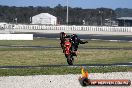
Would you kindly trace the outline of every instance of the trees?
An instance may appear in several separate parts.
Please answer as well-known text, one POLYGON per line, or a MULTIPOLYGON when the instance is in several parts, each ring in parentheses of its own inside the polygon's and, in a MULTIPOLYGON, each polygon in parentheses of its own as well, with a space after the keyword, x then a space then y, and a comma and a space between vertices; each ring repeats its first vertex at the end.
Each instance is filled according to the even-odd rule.
POLYGON ((132 9, 124 8, 119 8, 115 9, 115 11, 116 15, 117 13, 117 17, 132 17, 132 9))
MULTIPOLYGON (((58 18, 58 22, 61 24, 66 24, 66 6, 61 6, 59 3, 59 5, 53 8, 47 7, 35 7, 31 6, 25 7, 17 7, 13 6, 9 7, 10 6, 0 6, 0 21, 9 22, 15 22, 14 19, 17 18, 17 22, 20 23, 30 23, 30 17, 31 17, 37 14, 42 13, 49 13, 57 17, 58 18)), ((88 25, 101 25, 100 23, 102 18, 102 20, 103 24, 104 22, 104 20, 111 17, 114 19, 116 16, 116 14, 114 10, 107 8, 88 9, 77 8, 73 8, 69 7, 69 24, 74 25, 81 25, 83 24, 83 20, 85 20, 87 26, 88 25), (100 10, 103 13, 99 13, 100 10), (113 12, 112 13, 112 14, 109 13, 113 12)))

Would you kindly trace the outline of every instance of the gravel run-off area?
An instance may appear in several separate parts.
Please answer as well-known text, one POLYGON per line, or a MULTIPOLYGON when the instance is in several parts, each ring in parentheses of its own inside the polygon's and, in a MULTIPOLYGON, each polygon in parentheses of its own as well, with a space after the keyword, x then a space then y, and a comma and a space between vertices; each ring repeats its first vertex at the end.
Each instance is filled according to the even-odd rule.
MULTIPOLYGON (((71 74, 67 74, 69 75, 40 75, 24 76, 8 76, 0 77, 0 88, 82 88, 82 87, 79 82, 78 79, 80 75, 81 77, 81 74, 75 74, 77 75, 71 74)), ((93 73, 89 74, 89 78, 92 79, 127 79, 131 80, 132 83, 132 72, 113 72, 111 73, 93 73)), ((89 86, 83 88, 132 88, 132 85, 128 86, 89 86)))

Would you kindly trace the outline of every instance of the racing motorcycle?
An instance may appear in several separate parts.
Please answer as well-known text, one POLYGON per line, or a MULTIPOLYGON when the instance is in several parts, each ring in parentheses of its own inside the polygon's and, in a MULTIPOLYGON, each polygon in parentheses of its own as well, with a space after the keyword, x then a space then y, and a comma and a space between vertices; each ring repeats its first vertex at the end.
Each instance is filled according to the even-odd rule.
POLYGON ((63 54, 64 52, 66 59, 67 57, 67 62, 69 65, 73 65, 74 57, 72 56, 76 56, 76 54, 72 52, 72 43, 70 38, 69 37, 65 37, 66 34, 63 32, 62 33, 61 31, 60 36, 61 43, 60 43, 63 50, 63 54))

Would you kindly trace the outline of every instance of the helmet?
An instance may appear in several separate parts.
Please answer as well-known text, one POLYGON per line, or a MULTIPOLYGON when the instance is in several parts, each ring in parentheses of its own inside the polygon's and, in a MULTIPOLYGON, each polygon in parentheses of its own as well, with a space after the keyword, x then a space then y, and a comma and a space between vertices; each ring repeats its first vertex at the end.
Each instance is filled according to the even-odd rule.
POLYGON ((77 37, 77 35, 76 34, 72 34, 72 36, 77 37))

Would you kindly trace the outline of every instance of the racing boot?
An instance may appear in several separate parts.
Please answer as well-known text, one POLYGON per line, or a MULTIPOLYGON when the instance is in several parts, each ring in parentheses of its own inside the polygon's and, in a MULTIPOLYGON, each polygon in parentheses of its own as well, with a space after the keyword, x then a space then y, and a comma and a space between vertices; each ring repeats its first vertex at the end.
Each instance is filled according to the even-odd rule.
POLYGON ((73 55, 76 56, 77 56, 76 51, 73 51, 73 55))

